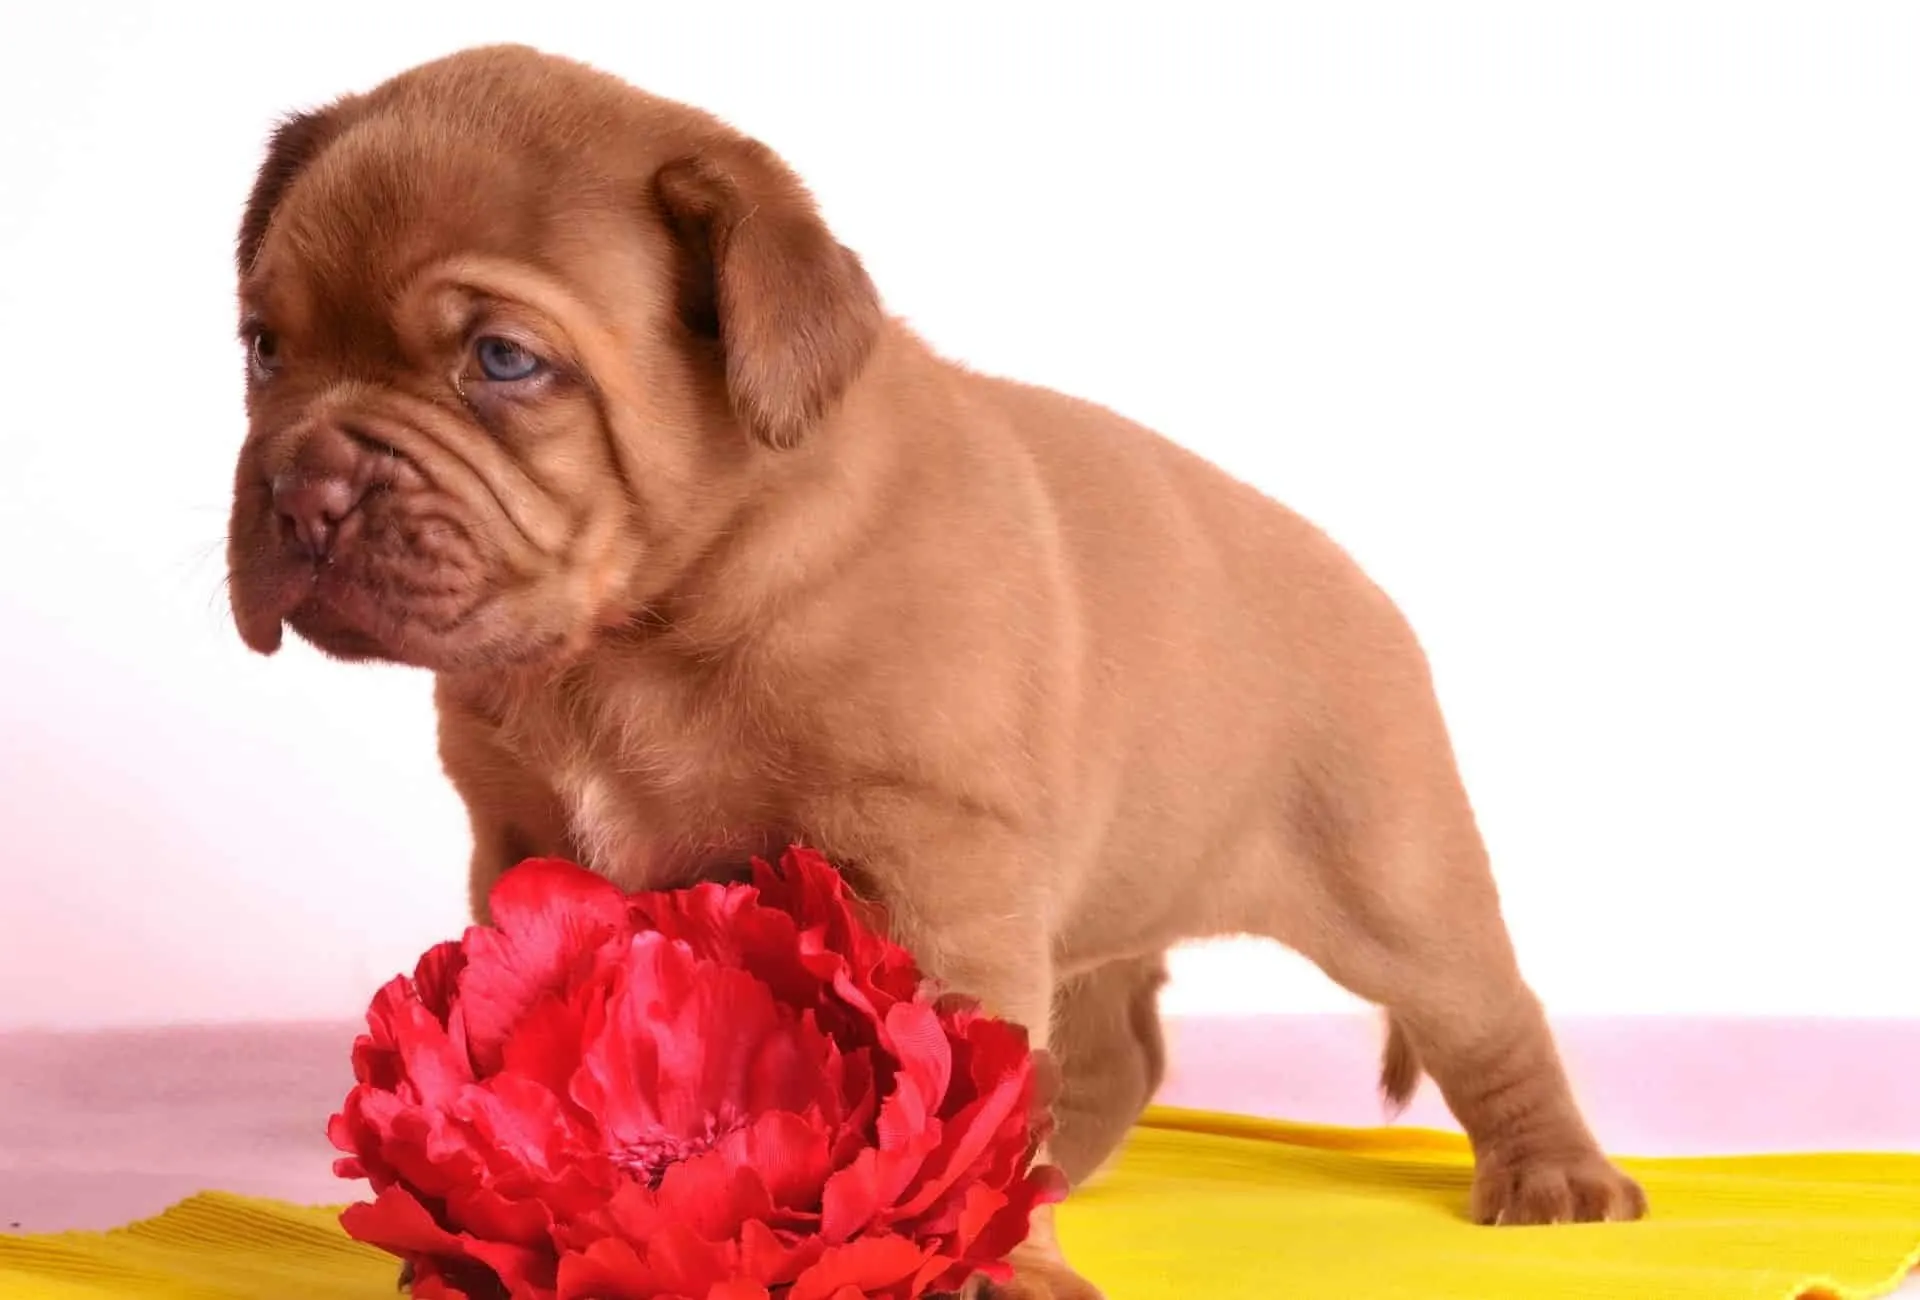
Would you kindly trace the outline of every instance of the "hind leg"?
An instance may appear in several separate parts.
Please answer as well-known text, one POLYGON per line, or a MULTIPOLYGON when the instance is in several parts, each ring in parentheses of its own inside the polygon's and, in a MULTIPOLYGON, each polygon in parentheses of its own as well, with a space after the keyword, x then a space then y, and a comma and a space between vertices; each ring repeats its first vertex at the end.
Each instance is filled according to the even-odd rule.
POLYGON ((1165 1051, 1157 996, 1167 977, 1164 953, 1145 957, 1115 961, 1066 981, 1055 990, 1050 1050, 1060 1070, 1061 1090, 1055 1106, 1056 1129, 1050 1145, 1052 1157, 1075 1187, 1093 1177, 1110 1160, 1165 1078, 1165 1051))
POLYGON ((1607 1160, 1579 1112, 1539 1003, 1517 978, 1499 980, 1473 979, 1461 983, 1454 999, 1401 995, 1391 1010, 1395 1034, 1403 1036, 1404 1075, 1395 1081, 1391 1050, 1385 1089, 1406 1093, 1417 1080, 1415 1060, 1425 1065, 1469 1137, 1477 1161, 1470 1209, 1475 1222, 1486 1225, 1522 1225, 1638 1219, 1647 1212, 1641 1188, 1607 1160))
POLYGON ((1338 983, 1387 1009, 1395 1026, 1385 1082, 1388 1093, 1410 1091, 1423 1064, 1467 1134, 1477 1159, 1471 1213, 1480 1224, 1530 1224, 1639 1218, 1647 1208, 1640 1188, 1605 1158, 1577 1107, 1541 1007, 1518 969, 1483 845, 1434 711, 1425 734, 1401 712, 1392 741, 1364 769, 1328 762, 1300 786, 1287 856, 1299 869, 1278 873, 1284 882, 1268 931, 1315 961, 1338 983))
POLYGON ((1469 1138, 1476 1158, 1471 1214, 1479 1224, 1535 1224, 1639 1218, 1647 1208, 1639 1187, 1605 1158, 1577 1107, 1541 1007, 1518 972, 1492 899, 1455 899, 1447 911, 1467 924, 1450 934, 1414 931, 1420 918, 1350 914, 1332 943, 1295 942, 1339 983, 1389 1009, 1396 1041, 1390 1049, 1384 1087, 1403 1101, 1424 1065, 1469 1138))

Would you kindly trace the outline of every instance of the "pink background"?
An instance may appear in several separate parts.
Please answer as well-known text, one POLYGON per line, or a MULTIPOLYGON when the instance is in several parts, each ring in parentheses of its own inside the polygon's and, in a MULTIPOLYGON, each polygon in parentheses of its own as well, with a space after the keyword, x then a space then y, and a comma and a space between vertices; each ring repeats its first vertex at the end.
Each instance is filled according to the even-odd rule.
MULTIPOLYGON (((88 1035, 19 1033, 0 1036, 0 1228, 105 1227, 156 1211, 180 1197, 208 1187, 322 1203, 352 1198, 356 1188, 332 1177, 323 1126, 349 1087, 350 1023, 127 1031, 88 1035)), ((1558 1026, 1567 1064, 1598 1135, 1617 1153, 1708 1154, 1759 1151, 1920 1149, 1920 1024, 1576 1019, 1558 1026)), ((1367 1017, 1190 1018, 1172 1027, 1173 1069, 1161 1099, 1169 1103, 1329 1123, 1371 1125, 1383 1121, 1375 1093, 1378 1029, 1367 1017)), ((1428 1084, 1402 1123, 1455 1127, 1428 1084)))

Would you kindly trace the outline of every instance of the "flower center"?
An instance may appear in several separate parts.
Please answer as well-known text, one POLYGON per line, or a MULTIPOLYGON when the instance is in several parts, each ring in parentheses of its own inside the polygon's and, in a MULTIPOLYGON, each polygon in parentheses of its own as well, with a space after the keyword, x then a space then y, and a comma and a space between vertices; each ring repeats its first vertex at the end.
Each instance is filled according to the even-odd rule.
POLYGON ((735 1117, 709 1113, 694 1133, 677 1133, 661 1128, 654 1129, 612 1151, 609 1156, 614 1164, 645 1184, 652 1190, 658 1190, 671 1166, 709 1151, 728 1135, 744 1126, 744 1121, 735 1117))

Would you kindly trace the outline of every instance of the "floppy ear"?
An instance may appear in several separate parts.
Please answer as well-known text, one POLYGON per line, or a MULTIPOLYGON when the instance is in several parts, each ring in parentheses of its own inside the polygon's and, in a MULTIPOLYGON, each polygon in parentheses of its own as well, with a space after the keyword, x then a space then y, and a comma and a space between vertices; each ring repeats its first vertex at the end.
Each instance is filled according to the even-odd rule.
POLYGON ((719 342, 732 410, 758 439, 775 448, 793 447, 845 392, 868 359, 883 320, 879 297, 858 258, 834 239, 802 183, 770 150, 754 141, 737 138, 669 163, 655 175, 654 194, 682 252, 680 308, 683 321, 697 334, 719 342))
POLYGON ((253 184, 238 233, 236 249, 237 268, 243 277, 252 266, 276 206, 299 174, 340 131, 340 103, 328 109, 295 115, 282 120, 271 135, 263 162, 253 184))

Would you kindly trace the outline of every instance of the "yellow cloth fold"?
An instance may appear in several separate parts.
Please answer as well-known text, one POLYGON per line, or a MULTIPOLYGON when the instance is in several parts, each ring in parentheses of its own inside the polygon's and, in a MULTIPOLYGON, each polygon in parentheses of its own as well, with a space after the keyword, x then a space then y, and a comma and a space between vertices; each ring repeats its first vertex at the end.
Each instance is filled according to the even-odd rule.
MULTIPOLYGON (((1333 1129, 1158 1108, 1149 1114, 1113 1171, 1062 1208, 1060 1227, 1070 1258, 1115 1300, 1306 1296, 1356 1300, 1718 1300, 1851 1300, 1888 1295, 1920 1261, 1920 1155, 1825 1155, 1627 1161, 1648 1188, 1655 1214, 1643 1224, 1522 1229, 1473 1228, 1463 1217, 1471 1158, 1455 1136, 1413 1129, 1333 1129)), ((393 1300, 395 1267, 391 1258, 346 1239, 333 1211, 208 1192, 143 1222, 111 1232, 0 1236, 0 1298, 25 1300, 393 1300)))

